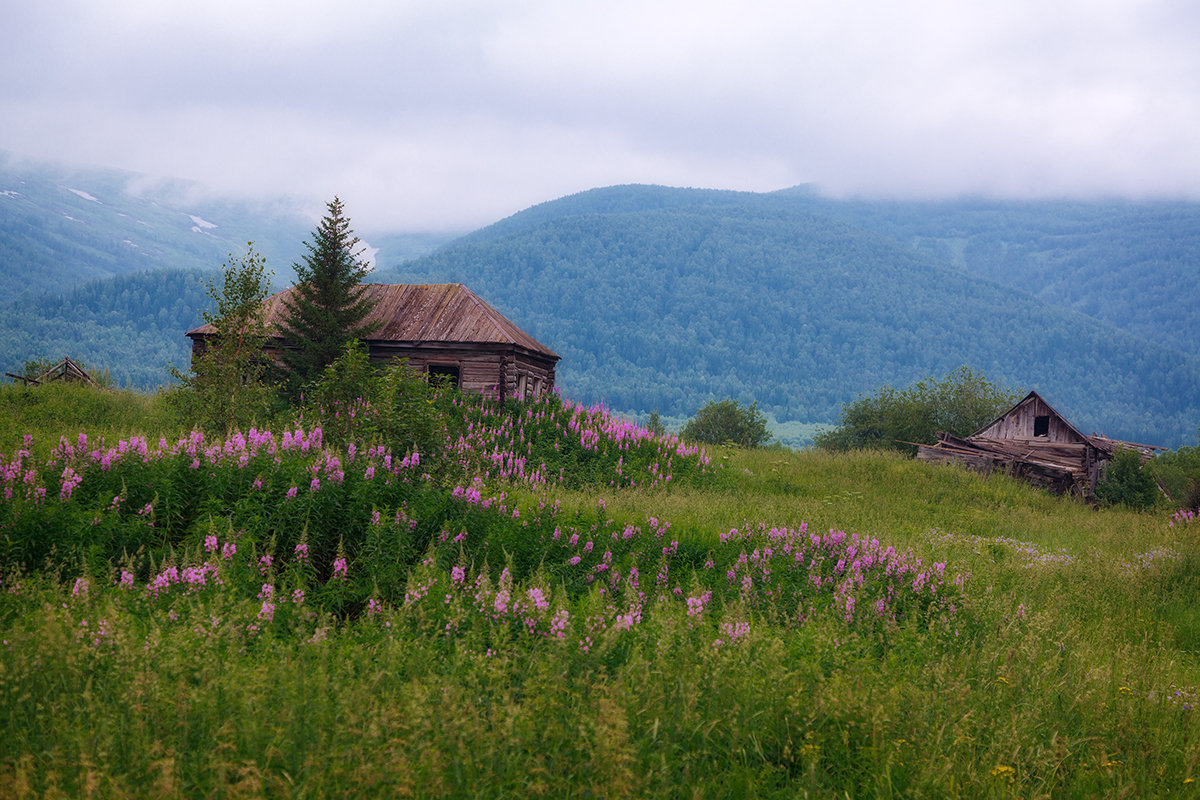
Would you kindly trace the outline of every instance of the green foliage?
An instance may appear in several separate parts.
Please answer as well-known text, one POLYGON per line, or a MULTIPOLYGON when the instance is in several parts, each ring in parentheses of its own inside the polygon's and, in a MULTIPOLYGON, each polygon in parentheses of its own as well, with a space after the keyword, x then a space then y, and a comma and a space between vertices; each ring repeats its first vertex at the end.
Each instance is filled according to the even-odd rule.
POLYGON ((293 264, 297 277, 295 292, 285 301, 286 315, 281 325, 281 334, 290 346, 282 354, 290 391, 295 396, 329 364, 339 357, 347 343, 367 337, 374 327, 363 323, 373 306, 360 283, 370 270, 361 259, 362 253, 339 198, 335 197, 327 206, 328 212, 305 245, 308 251, 302 263, 293 264))
POLYGON ((1155 476, 1174 502, 1182 504, 1184 508, 1200 509, 1200 446, 1183 446, 1175 450, 1157 454, 1146 466, 1155 476))
POLYGON ((236 259, 231 255, 225 264, 221 283, 206 282, 208 293, 216 307, 203 313, 203 320, 215 329, 200 353, 192 359, 191 372, 185 373, 172 366, 172 375, 180 382, 170 395, 187 424, 209 431, 220 431, 227 435, 236 429, 245 429, 268 415, 274 391, 264 382, 271 362, 263 349, 267 336, 263 306, 270 290, 264 258, 256 253, 251 242, 245 256, 236 259))
POLYGON ((648 432, 657 436, 666 436, 666 428, 657 411, 649 413, 645 427, 648 432))
POLYGON ((1126 448, 1120 448, 1104 468, 1102 476, 1095 489, 1095 498, 1102 505, 1122 505, 1138 511, 1149 509, 1155 505, 1159 495, 1158 487, 1150 470, 1143 468, 1141 456, 1137 450, 1126 448))
POLYGON ((131 390, 100 388, 83 384, 59 382, 37 387, 17 384, 0 385, 0 453, 10 453, 25 446, 25 437, 29 435, 35 442, 34 450, 48 450, 62 436, 74 437, 81 433, 117 439, 141 432, 154 437, 175 435, 178 431, 178 418, 162 393, 148 394, 131 390))
POLYGON ((745 407, 732 398, 720 401, 711 401, 703 407, 689 420, 680 433, 681 438, 688 441, 710 444, 733 444, 744 447, 759 447, 769 439, 765 418, 757 408, 757 401, 745 407))
POLYGON ((404 360, 393 360, 382 366, 371 363, 364 348, 354 340, 345 345, 340 356, 323 370, 318 380, 306 387, 301 412, 301 419, 320 420, 326 434, 332 441, 343 444, 356 440, 361 444, 380 444, 395 452, 406 453, 415 450, 432 460, 436 457, 452 419, 448 413, 449 402, 459 394, 451 387, 431 386, 425 375, 414 370, 404 360))
POLYGON ((886 385, 870 396, 863 396, 843 408, 837 428, 817 435, 813 440, 817 447, 835 451, 859 448, 878 448, 893 449, 912 454, 916 448, 910 443, 933 444, 939 431, 966 437, 1001 414, 1021 398, 1021 393, 1006 391, 964 366, 950 373, 939 381, 931 378, 920 381, 900 392, 886 385))
MULTIPOLYGON (((626 797, 1175 797, 1193 792, 1197 736, 1200 552, 1190 533, 1165 541, 1163 520, 1118 508, 1095 510, 1005 477, 921 465, 892 452, 794 453, 760 448, 731 451, 727 480, 715 492, 690 481, 680 493, 592 484, 546 488, 505 474, 521 454, 591 446, 614 478, 656 443, 609 419, 541 399, 537 402, 457 406, 490 432, 462 451, 495 469, 478 483, 454 487, 427 480, 413 464, 386 470, 381 456, 306 438, 283 443, 194 442, 197 469, 186 451, 145 460, 136 448, 88 468, 72 497, 25 503, 25 468, 56 489, 65 463, 28 459, 7 483, 18 495, 2 512, 44 513, 42 531, 79 546, 21 571, 0 557, 0 738, 0 784, 16 796, 473 796, 626 797), (186 496, 196 511, 185 526, 165 509, 186 496), (139 504, 151 484, 161 495, 147 515, 139 504), (86 552, 96 541, 115 546, 105 559, 86 552), (841 592, 850 586, 862 602, 850 610, 841 592), (863 584, 846 578, 874 560, 863 584), (505 453, 500 465, 474 444, 505 453)), ((85 465, 98 445, 91 441, 69 463, 85 465)))
POLYGON ((89 282, 77 287, 28 298, 0 310, 0 366, 3 372, 22 372, 22 363, 42 356, 53 365, 65 354, 78 362, 103 365, 111 371, 114 385, 150 390, 169 382, 168 362, 180 363, 190 358, 189 340, 182 334, 194 326, 206 304, 205 278, 213 271, 164 269, 152 272, 140 272, 89 282))

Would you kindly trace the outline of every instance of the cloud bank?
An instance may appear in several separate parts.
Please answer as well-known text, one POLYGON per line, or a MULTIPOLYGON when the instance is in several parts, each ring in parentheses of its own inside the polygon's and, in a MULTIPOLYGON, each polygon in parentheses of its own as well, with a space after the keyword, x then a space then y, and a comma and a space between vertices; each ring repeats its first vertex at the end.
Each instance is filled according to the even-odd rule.
POLYGON ((767 191, 809 181, 839 195, 1200 196, 1200 6, 1181 0, 918 2, 724 2, 485 0, 302 2, 218 0, 201 5, 163 0, 46 0, 12 7, 0 36, 0 148, 22 155, 102 165, 200 181, 223 193, 296 196, 319 211, 324 200, 339 193, 360 229, 466 229, 493 221, 532 204, 590 187, 631 182, 767 191))

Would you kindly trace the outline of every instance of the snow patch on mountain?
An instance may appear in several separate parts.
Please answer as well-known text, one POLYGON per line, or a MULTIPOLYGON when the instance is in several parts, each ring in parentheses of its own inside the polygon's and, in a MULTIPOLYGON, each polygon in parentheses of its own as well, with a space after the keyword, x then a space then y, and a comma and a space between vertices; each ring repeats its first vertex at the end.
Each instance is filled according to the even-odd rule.
POLYGON ((98 199, 87 192, 82 190, 66 187, 70 191, 83 199, 102 204, 98 199))

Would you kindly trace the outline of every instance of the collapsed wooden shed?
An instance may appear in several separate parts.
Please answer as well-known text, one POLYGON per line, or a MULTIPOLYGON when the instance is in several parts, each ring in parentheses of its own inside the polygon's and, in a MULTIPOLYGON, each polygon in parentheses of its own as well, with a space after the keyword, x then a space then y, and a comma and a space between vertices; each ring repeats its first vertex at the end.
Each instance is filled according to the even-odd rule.
POLYGON ((62 361, 46 369, 38 375, 34 376, 19 375, 12 373, 4 373, 8 377, 21 381, 26 385, 38 385, 57 382, 80 383, 91 385, 96 385, 96 381, 76 362, 66 355, 62 361))
MULTIPOLYGON (((404 358, 416 370, 451 381, 465 392, 498 393, 507 397, 527 398, 551 392, 555 382, 555 367, 560 357, 531 337, 462 284, 434 284, 414 285, 364 284, 364 292, 375 305, 366 322, 376 324, 376 331, 365 341, 371 361, 379 363, 404 358)), ((287 312, 284 302, 296 289, 292 287, 266 300, 266 322, 269 336, 268 349, 279 351, 287 347, 278 327, 287 312)), ((193 340, 193 355, 201 353, 215 330, 207 324, 186 333, 193 340)))
POLYGON ((933 463, 956 463, 984 473, 1000 470, 1052 491, 1091 497, 1105 465, 1120 448, 1135 449, 1147 461, 1160 447, 1116 440, 1098 434, 1086 435, 1081 433, 1034 391, 996 419, 965 438, 939 432, 937 444, 918 445, 917 460, 933 463))

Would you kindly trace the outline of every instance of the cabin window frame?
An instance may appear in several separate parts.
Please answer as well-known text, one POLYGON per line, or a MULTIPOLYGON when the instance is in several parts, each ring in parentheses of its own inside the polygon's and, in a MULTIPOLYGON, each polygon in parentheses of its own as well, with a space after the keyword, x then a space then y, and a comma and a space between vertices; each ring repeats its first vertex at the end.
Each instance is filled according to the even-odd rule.
POLYGON ((1049 436, 1050 424, 1050 415, 1035 415, 1033 422, 1033 436, 1036 438, 1049 436))
POLYGON ((435 376, 439 376, 450 379, 450 383, 456 388, 461 389, 461 375, 462 371, 460 362, 428 362, 426 366, 427 377, 432 384, 435 380, 435 376))

